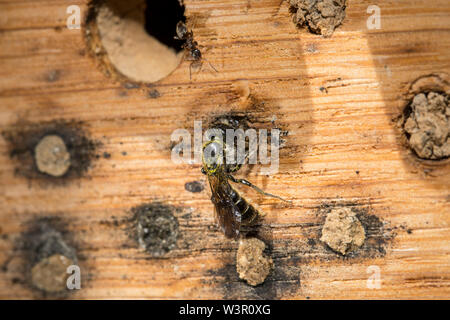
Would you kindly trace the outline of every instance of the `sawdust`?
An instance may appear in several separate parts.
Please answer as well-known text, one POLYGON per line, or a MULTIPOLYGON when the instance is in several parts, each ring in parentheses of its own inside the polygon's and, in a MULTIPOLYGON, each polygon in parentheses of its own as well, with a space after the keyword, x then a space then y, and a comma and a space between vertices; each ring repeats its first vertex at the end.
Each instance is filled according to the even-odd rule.
POLYGON ((450 156, 450 112, 449 97, 444 94, 433 92, 426 93, 420 93, 415 96, 408 110, 408 114, 404 124, 404 128, 407 134, 409 145, 420 158, 426 159, 437 160, 446 158, 450 156))
POLYGON ((35 146, 35 157, 36 165, 39 171, 50 175, 55 177, 59 177, 64 175, 68 170, 71 164, 70 159, 70 154, 68 151, 64 141, 62 138, 56 135, 47 135, 41 139, 39 143, 35 146))
POLYGON ((337 26, 341 24, 345 18, 346 0, 290 0, 290 10, 293 14, 293 22, 299 27, 306 27, 313 33, 322 35, 329 38, 333 33, 337 26))
POLYGON ((249 285, 255 286, 263 283, 273 267, 273 262, 270 257, 266 257, 263 253, 265 246, 264 242, 256 238, 249 238, 247 239, 241 239, 237 253, 237 271, 240 278, 246 281, 249 285))
POLYGON ((320 240, 326 243, 329 247, 335 251, 345 255, 354 251, 363 245, 365 238, 365 230, 357 216, 350 208, 337 208, 328 213, 322 231, 322 236, 320 240))

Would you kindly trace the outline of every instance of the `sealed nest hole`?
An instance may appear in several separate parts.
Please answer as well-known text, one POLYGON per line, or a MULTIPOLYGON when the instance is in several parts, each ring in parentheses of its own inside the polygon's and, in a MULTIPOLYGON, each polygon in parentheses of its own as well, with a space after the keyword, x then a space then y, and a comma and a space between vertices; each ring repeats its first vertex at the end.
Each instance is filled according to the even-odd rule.
POLYGON ((88 49, 98 62, 99 66, 106 75, 121 81, 129 81, 137 83, 151 83, 156 82, 170 75, 180 65, 183 55, 182 42, 175 40, 176 26, 179 21, 185 22, 185 9, 181 0, 166 0, 162 1, 144 0, 96 0, 91 2, 86 23, 85 37, 88 49))
POLYGON ((416 94, 405 109, 403 116, 403 127, 406 137, 408 145, 419 158, 427 160, 442 160, 450 157, 450 96, 444 92, 431 91, 416 94))
POLYGON ((138 244, 140 248, 144 250, 154 257, 159 257, 164 255, 176 247, 179 234, 179 223, 177 218, 173 213, 177 210, 171 206, 157 202, 145 204, 132 209, 133 216, 132 221, 132 230, 131 235, 138 244))
POLYGON ((312 33, 316 34, 320 34, 326 37, 330 37, 338 26, 341 25, 345 18, 346 0, 289 0, 290 10, 293 16, 293 21, 296 26, 300 28, 305 27, 312 33))
MULTIPOLYGON (((368 213, 371 209, 368 207, 362 207, 355 203, 327 203, 320 206, 317 212, 320 218, 319 224, 321 227, 319 233, 308 239, 308 247, 311 246, 309 250, 315 247, 317 243, 321 243, 322 253, 319 257, 328 261, 337 258, 344 259, 365 258, 371 258, 384 257, 391 246, 397 234, 397 227, 391 225, 389 221, 384 221, 376 215, 368 213)), ((315 251, 305 251, 303 254, 305 259, 313 259, 314 255, 308 257, 308 253, 312 253, 315 251)))
POLYGON ((56 120, 51 122, 35 123, 19 123, 1 133, 9 144, 10 158, 16 162, 16 174, 31 179, 38 179, 49 182, 64 182, 74 178, 79 178, 83 176, 91 166, 93 160, 96 156, 96 150, 101 144, 92 140, 85 131, 81 122, 61 120, 56 120))
POLYGON ((24 269, 26 283, 45 296, 56 297, 65 297, 70 291, 67 287, 67 280, 70 275, 67 272, 69 266, 77 265, 78 261, 77 257, 76 250, 71 244, 69 233, 62 227, 62 221, 53 217, 46 217, 31 221, 27 230, 20 237, 16 245, 25 258, 25 264, 24 269))

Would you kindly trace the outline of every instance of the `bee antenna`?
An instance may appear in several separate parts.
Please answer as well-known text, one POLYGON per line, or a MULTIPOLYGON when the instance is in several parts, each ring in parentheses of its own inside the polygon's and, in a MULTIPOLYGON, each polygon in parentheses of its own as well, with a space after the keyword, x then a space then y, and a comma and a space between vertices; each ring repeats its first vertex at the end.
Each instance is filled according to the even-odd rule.
POLYGON ((203 58, 203 60, 205 60, 216 73, 220 73, 218 71, 207 59, 203 58))
POLYGON ((190 28, 191 30, 191 31, 195 28, 197 20, 198 20, 198 17, 195 17, 192 24, 190 28))

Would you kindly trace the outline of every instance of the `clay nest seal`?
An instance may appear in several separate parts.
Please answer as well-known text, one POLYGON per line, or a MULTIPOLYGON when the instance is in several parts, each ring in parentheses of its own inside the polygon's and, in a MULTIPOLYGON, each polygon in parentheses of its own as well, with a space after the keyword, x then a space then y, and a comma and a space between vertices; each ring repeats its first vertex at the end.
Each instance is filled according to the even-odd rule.
POLYGON ((293 21, 299 28, 303 27, 307 27, 311 33, 320 34, 326 37, 330 37, 334 31, 343 21, 345 17, 346 0, 289 0, 290 10, 293 15, 293 21))
POLYGON ((410 146, 417 156, 423 159, 434 160, 440 160, 450 157, 450 113, 449 96, 443 93, 433 92, 415 94, 410 106, 406 109, 405 116, 404 129, 410 146))

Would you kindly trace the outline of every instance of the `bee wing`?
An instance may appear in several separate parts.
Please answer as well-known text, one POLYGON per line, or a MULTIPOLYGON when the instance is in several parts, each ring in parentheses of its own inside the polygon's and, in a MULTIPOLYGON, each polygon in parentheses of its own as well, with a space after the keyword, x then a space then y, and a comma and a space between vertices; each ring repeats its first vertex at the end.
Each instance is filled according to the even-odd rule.
POLYGON ((176 29, 176 34, 175 39, 182 40, 184 40, 187 30, 187 28, 184 22, 183 21, 179 21, 177 24, 176 29))
POLYGON ((211 199, 215 207, 215 212, 216 218, 224 234, 229 238, 238 238, 241 224, 241 220, 242 214, 233 201, 234 190, 233 190, 225 177, 221 178, 214 176, 208 176, 212 194, 211 199))

